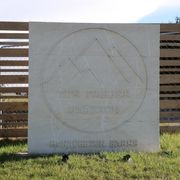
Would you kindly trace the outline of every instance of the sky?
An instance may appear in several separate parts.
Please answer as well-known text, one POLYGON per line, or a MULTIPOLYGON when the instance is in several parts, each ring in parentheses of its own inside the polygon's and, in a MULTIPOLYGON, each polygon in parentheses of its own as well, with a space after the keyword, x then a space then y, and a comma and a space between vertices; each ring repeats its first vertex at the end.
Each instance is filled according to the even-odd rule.
POLYGON ((0 5, 0 21, 34 21, 57 22, 84 22, 107 23, 160 23, 164 22, 165 23, 174 22, 176 16, 180 16, 180 0, 1 0, 0 5))

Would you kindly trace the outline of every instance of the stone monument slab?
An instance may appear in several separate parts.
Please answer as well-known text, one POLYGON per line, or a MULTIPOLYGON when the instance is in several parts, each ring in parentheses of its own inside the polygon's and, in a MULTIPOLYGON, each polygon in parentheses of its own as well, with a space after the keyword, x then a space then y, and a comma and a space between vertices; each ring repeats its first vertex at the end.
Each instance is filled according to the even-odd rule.
POLYGON ((92 153, 104 151, 119 151, 123 150, 146 151, 155 151, 159 150, 159 49, 160 29, 159 25, 147 24, 97 24, 75 23, 50 23, 30 22, 29 26, 30 30, 29 67, 29 128, 28 135, 29 153, 92 153))

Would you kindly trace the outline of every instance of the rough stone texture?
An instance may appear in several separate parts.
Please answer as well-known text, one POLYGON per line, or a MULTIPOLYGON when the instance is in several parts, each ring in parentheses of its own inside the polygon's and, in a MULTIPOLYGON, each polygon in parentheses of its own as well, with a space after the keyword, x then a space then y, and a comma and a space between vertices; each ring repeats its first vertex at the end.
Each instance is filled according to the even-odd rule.
POLYGON ((69 153, 73 152, 84 153, 90 153, 104 151, 135 150, 136 151, 155 151, 159 150, 159 41, 160 31, 159 25, 129 24, 90 24, 56 23, 36 23, 32 22, 30 25, 30 48, 29 111, 29 130, 28 135, 29 141, 29 153, 69 153))

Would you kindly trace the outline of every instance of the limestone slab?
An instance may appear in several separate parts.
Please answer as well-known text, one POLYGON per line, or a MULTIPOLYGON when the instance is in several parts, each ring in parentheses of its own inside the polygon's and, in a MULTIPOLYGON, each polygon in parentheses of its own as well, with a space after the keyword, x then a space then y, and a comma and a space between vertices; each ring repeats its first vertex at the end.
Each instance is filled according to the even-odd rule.
POLYGON ((50 23, 30 22, 29 29, 30 27, 29 68, 29 126, 28 137, 29 153, 92 153, 104 151, 120 151, 124 150, 145 151, 159 151, 159 43, 160 29, 159 25, 147 24, 102 24, 70 23, 50 23))

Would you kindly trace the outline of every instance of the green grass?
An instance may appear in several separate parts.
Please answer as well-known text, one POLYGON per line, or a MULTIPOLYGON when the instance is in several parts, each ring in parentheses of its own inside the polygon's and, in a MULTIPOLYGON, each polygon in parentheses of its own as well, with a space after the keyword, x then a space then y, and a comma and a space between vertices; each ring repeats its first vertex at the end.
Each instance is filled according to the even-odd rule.
POLYGON ((73 154, 69 156, 69 159, 67 163, 62 163, 62 156, 56 154, 51 156, 41 157, 24 157, 15 155, 15 153, 22 151, 27 151, 27 142, 24 140, 13 141, 7 140, 0 141, 0 179, 59 179, 127 179, 180 179, 180 134, 162 134, 161 137, 161 151, 158 153, 141 153, 129 152, 132 158, 132 162, 123 162, 122 157, 128 153, 126 152, 122 152, 110 153, 104 152, 99 154, 89 155, 77 155, 73 154))

